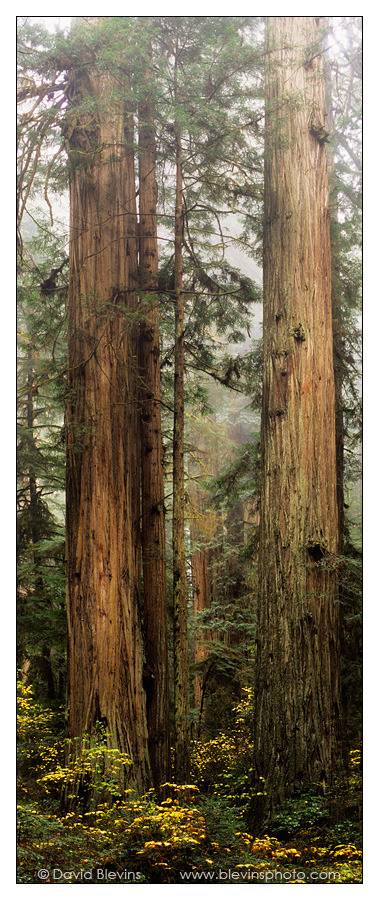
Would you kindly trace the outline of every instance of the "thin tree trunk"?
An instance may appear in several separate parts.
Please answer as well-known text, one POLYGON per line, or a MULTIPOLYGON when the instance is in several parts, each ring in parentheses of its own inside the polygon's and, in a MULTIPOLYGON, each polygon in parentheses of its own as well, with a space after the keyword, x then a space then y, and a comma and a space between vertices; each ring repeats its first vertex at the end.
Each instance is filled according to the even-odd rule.
POLYGON ((173 586, 174 608, 174 679, 175 701, 175 775, 177 782, 185 783, 189 779, 190 761, 190 715, 189 692, 189 667, 187 613, 187 589, 184 529, 184 362, 183 329, 184 316, 183 301, 183 278, 182 255, 183 229, 183 203, 181 141, 179 130, 177 130, 175 235, 175 363, 174 386, 174 428, 173 451, 173 586))
POLYGON ((256 815, 269 815, 276 805, 298 790, 330 782, 340 763, 339 734, 340 694, 339 649, 339 609, 334 566, 338 549, 335 424, 328 182, 325 137, 325 99, 322 57, 317 48, 319 20, 314 17, 267 17, 267 45, 264 242, 264 350, 262 436, 262 472, 256 674, 255 765, 261 796, 256 805, 256 815))
POLYGON ((155 789, 170 778, 170 743, 167 606, 164 487, 160 395, 160 367, 159 312, 157 296, 158 257, 156 208, 157 194, 155 159, 155 136, 151 104, 146 100, 139 108, 139 195, 140 279, 142 314, 140 329, 141 431, 142 498, 142 539, 145 651, 146 660, 145 679, 149 741, 149 751, 155 789))
POLYGON ((106 746, 128 755, 131 764, 118 767, 119 789, 132 785, 142 792, 151 784, 145 698, 142 681, 143 655, 140 616, 140 490, 138 389, 138 328, 136 324, 137 252, 135 189, 131 123, 125 115, 119 84, 108 75, 85 70, 73 78, 74 94, 69 112, 70 206, 70 268, 68 325, 67 483, 68 708, 70 737, 79 754, 84 734, 93 743, 100 739, 99 729, 107 734, 106 746), (75 118, 76 97, 99 101, 99 115, 86 126, 85 116, 75 118))
MULTIPOLYGON (((40 518, 40 509, 39 505, 36 473, 33 462, 33 454, 31 454, 31 461, 28 474, 29 486, 29 507, 30 535, 32 546, 33 561, 36 579, 35 584, 37 600, 41 603, 45 602, 47 606, 51 607, 51 601, 44 598, 44 582, 41 572, 41 558, 37 550, 38 543, 41 539, 40 518)), ((29 357, 30 368, 28 373, 27 382, 28 387, 26 404, 27 416, 28 440, 33 451, 37 453, 37 445, 34 433, 34 422, 35 418, 34 399, 35 392, 34 383, 33 364, 35 360, 35 352, 31 351, 29 357)), ((45 643, 41 648, 41 656, 39 662, 40 673, 47 686, 47 695, 50 700, 54 700, 56 696, 54 677, 51 659, 51 648, 45 643)))
MULTIPOLYGON (((38 520, 37 497, 37 485, 34 467, 30 464, 28 473, 29 489, 30 519, 31 529, 31 538, 33 545, 39 540, 39 534, 37 526, 38 520)), ((34 375, 32 369, 33 361, 33 353, 30 353, 29 358, 30 369, 27 378, 27 385, 28 385, 26 406, 27 416, 28 439, 34 451, 35 449, 34 424, 35 415, 33 398, 34 394, 34 375)))
MULTIPOLYGON (((217 527, 217 521, 215 516, 205 509, 207 496, 196 483, 190 481, 188 489, 190 506, 190 539, 192 551, 191 556, 191 567, 193 603, 193 618, 194 632, 193 645, 195 672, 194 677, 194 706, 198 716, 196 731, 197 740, 201 739, 201 727, 204 708, 205 678, 205 667, 209 652, 207 645, 212 637, 209 629, 204 627, 204 618, 203 613, 211 607, 211 600, 213 587, 212 580, 212 559, 214 551, 209 543, 217 527)), ((207 466, 211 465, 208 459, 207 466)))
MULTIPOLYGON (((211 603, 210 562, 210 552, 208 548, 196 549, 192 555, 191 561, 192 575, 193 601, 194 626, 196 630, 196 617, 200 614, 201 631, 196 633, 194 637, 194 659, 195 667, 203 663, 208 658, 208 651, 205 644, 209 639, 208 630, 204 630, 204 623, 201 615, 205 610, 210 609, 211 603)), ((194 707, 199 710, 203 692, 203 688, 204 674, 195 670, 194 685, 194 707)), ((200 738, 199 730, 196 737, 200 738)))

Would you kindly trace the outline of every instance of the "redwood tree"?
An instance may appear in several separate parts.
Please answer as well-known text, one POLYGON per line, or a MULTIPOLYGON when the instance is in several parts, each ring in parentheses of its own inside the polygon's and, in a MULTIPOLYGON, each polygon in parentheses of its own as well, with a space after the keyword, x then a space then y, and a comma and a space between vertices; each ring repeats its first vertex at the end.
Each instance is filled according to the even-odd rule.
POLYGON ((331 272, 324 67, 321 42, 322 20, 315 17, 266 17, 266 102, 264 225, 264 347, 262 429, 262 471, 256 673, 255 764, 259 790, 257 815, 265 815, 297 790, 329 782, 339 766, 339 721, 340 699, 339 650, 339 610, 335 571, 338 537, 331 285, 331 272))
MULTIPOLYGON (((66 129, 70 167, 70 272, 68 318, 67 485, 67 579, 69 735, 79 754, 83 734, 93 743, 106 735, 107 749, 118 750, 130 757, 130 765, 119 766, 118 778, 121 789, 130 784, 143 791, 150 783, 145 697, 142 680, 143 656, 139 610, 140 594, 140 486, 138 401, 137 250, 135 185, 132 143, 132 124, 125 107, 128 85, 120 70, 117 77, 94 66, 78 68, 71 74, 66 129)), ((86 29, 98 28, 99 22, 90 17, 86 29)))

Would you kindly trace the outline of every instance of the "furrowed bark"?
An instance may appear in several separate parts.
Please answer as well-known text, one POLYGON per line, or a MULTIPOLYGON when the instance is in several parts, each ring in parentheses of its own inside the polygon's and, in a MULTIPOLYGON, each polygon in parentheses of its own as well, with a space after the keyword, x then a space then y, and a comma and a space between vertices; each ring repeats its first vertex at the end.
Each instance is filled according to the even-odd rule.
POLYGON ((264 254, 264 346, 259 580, 260 584, 257 631, 255 741, 255 766, 260 792, 254 812, 265 818, 288 796, 301 789, 327 784, 340 765, 339 733, 340 699, 339 647, 339 611, 335 569, 338 540, 335 427, 328 180, 327 172, 323 59, 318 46, 320 21, 314 17, 267 17, 266 133, 265 146, 264 254))
POLYGON ((86 70, 73 79, 73 95, 69 121, 68 145, 70 165, 70 268, 68 326, 67 483, 68 710, 70 739, 79 756, 84 734, 91 744, 101 740, 99 731, 106 734, 106 749, 119 751, 130 758, 130 764, 120 766, 117 776, 120 790, 132 786, 143 792, 151 783, 144 689, 142 682, 143 651, 140 618, 140 491, 138 399, 137 252, 135 191, 131 124, 120 96, 120 86, 108 75, 86 70), (84 114, 75 120, 75 101, 79 97, 98 105, 98 113, 88 125, 84 114))

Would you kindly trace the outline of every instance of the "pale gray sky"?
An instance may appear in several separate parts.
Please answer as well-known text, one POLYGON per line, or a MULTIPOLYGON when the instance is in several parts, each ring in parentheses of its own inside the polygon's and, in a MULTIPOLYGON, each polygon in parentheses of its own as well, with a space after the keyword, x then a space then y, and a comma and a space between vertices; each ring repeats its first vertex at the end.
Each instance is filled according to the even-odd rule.
POLYGON ((72 16, 45 16, 41 17, 29 17, 31 22, 36 23, 43 23, 47 29, 54 31, 57 28, 64 29, 69 28, 72 20, 72 16))

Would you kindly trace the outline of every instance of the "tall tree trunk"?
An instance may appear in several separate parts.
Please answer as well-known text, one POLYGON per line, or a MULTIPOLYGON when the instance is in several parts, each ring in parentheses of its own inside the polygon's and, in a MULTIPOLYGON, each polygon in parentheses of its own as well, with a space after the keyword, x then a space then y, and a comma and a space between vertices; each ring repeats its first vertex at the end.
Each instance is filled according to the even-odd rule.
POLYGON ((140 600, 140 493, 137 353, 138 349, 137 302, 137 250, 135 188, 131 122, 126 115, 119 84, 109 75, 86 70, 73 77, 74 94, 69 112, 70 206, 70 266, 68 328, 67 480, 67 601, 68 623, 68 705, 70 738, 80 750, 83 734, 96 743, 100 725, 107 736, 107 747, 127 754, 132 764, 119 767, 118 778, 120 789, 131 785, 144 792, 150 783, 145 696, 142 681, 143 654, 139 608, 140 600), (75 100, 90 98, 92 108, 89 126, 83 114, 75 118, 75 100), (97 102, 99 112, 94 122, 93 106, 97 102))
POLYGON ((150 758, 155 789, 170 778, 170 742, 167 609, 164 485, 160 395, 160 368, 159 313, 157 295, 158 256, 157 235, 157 192, 155 158, 155 136, 151 104, 147 100, 139 106, 139 137, 140 281, 142 316, 140 330, 141 434, 142 494, 142 538, 145 651, 146 658, 145 681, 150 758))
POLYGON ((340 675, 339 670, 339 610, 334 564, 338 547, 335 426, 328 182, 325 137, 325 98, 322 57, 318 48, 320 21, 314 17, 268 17, 266 21, 267 47, 264 230, 264 353, 262 431, 262 472, 256 674, 255 765, 262 793, 256 814, 268 815, 278 803, 299 789, 330 781, 339 766, 340 675))
POLYGON ((189 779, 190 763, 190 714, 189 691, 189 667, 187 613, 187 592, 184 517, 184 361, 183 328, 184 321, 182 252, 183 232, 183 202, 181 140, 179 129, 176 131, 176 199, 175 222, 175 349, 174 398, 173 478, 173 568, 174 664, 175 718, 175 775, 177 782, 185 783, 189 779))

